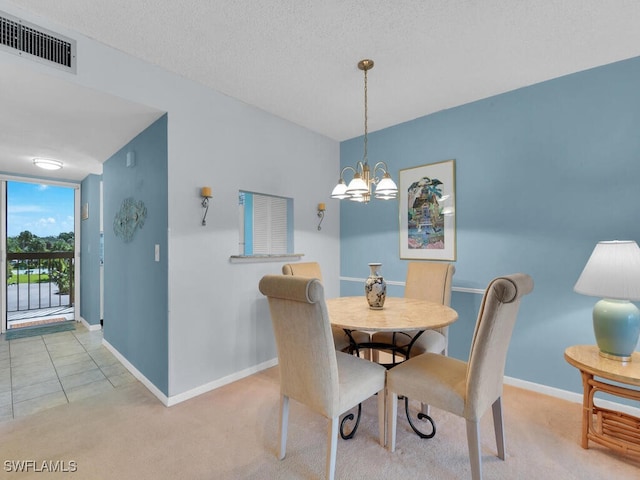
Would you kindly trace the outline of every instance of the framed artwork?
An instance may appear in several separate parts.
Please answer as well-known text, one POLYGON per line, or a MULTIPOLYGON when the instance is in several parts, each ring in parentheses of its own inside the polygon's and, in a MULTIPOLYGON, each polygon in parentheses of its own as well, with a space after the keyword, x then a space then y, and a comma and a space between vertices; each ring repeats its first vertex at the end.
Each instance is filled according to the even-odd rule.
POLYGON ((407 259, 439 260, 452 261, 456 259, 455 195, 455 194, 455 159, 400 170, 399 179, 399 227, 400 258, 407 259))

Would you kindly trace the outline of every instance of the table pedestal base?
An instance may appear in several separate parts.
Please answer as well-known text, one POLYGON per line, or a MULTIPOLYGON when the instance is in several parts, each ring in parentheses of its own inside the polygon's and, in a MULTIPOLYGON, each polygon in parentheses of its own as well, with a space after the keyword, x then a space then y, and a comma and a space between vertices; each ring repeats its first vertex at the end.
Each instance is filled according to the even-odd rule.
POLYGON ((345 424, 348 421, 352 421, 354 418, 354 413, 349 413, 343 417, 340 423, 340 434, 342 439, 347 440, 353 438, 359 425, 361 417, 362 404, 358 404, 358 408, 357 417, 354 425, 350 433, 346 434, 344 430, 345 424))
POLYGON ((409 399, 405 396, 405 410, 408 422, 411 427, 416 434, 421 438, 425 439, 429 439, 434 437, 436 433, 436 427, 434 422, 432 418, 428 415, 419 411, 417 418, 420 420, 427 420, 431 425, 431 434, 426 434, 422 433, 414 424, 411 418, 409 411, 409 399))

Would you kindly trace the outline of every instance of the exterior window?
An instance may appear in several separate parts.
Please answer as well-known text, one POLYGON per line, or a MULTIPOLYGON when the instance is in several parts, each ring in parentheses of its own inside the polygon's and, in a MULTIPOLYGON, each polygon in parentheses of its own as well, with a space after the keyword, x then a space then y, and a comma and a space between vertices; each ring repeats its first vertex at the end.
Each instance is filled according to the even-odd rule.
POLYGON ((245 256, 274 255, 289 254, 293 253, 293 199, 289 198, 243 191, 239 191, 240 236, 239 241, 240 245, 239 254, 245 256))

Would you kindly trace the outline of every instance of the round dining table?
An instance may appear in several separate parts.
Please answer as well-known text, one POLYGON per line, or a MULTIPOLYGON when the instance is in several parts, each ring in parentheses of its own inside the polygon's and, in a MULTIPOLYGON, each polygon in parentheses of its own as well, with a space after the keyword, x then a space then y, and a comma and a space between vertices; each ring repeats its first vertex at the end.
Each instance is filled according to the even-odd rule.
MULTIPOLYGON (((405 359, 410 358, 412 346, 424 331, 448 326, 458 319, 458 313, 450 307, 436 302, 402 297, 387 297, 381 310, 370 308, 365 296, 327 298, 326 303, 331 324, 344 329, 350 340, 350 352, 358 354, 361 348, 386 351, 393 354, 393 363, 383 364, 386 368, 393 368, 396 364, 396 353, 405 359), (394 344, 372 342, 356 342, 351 331, 375 332, 412 332, 410 342, 404 346, 396 344, 394 335, 394 344)), ((413 431, 422 438, 432 438, 436 431, 435 423, 429 415, 423 412, 418 413, 418 419, 430 421, 432 433, 423 433, 411 419, 408 398, 405 397, 405 409, 407 418, 413 431)), ((344 433, 345 422, 354 419, 354 415, 350 414, 344 417, 339 427, 342 438, 352 438, 359 424, 362 406, 359 406, 355 425, 349 434, 344 433)))
POLYGON ((371 331, 407 331, 424 330, 445 327, 458 320, 458 313, 450 307, 434 302, 412 298, 398 297, 387 297, 382 309, 371 309, 365 296, 352 296, 327 299, 326 304, 332 325, 348 330, 371 331))
MULTIPOLYGON (((411 347, 424 331, 448 326, 458 319, 458 313, 450 307, 436 302, 404 297, 387 297, 382 309, 374 309, 369 307, 366 297, 362 296, 330 298, 326 302, 331 324, 344 329, 350 340, 351 346, 350 351, 358 351, 362 349, 370 349, 388 351, 406 358, 410 357, 411 347), (373 332, 418 332, 409 336, 410 341, 403 345, 382 343, 370 342, 356 342, 351 334, 352 331, 373 332)), ((388 369, 396 364, 394 355, 394 360, 392 364, 384 364, 388 369)))

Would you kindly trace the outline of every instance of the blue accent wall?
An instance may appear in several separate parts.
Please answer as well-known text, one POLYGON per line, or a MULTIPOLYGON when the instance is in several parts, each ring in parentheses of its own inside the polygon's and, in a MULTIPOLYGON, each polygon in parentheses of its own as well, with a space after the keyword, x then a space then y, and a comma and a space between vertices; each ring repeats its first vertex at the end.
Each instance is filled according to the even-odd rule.
POLYGON ((168 231, 167 116, 164 115, 104 163, 103 175, 105 264, 104 269, 104 338, 164 394, 168 396, 168 288, 167 245, 168 231), (130 197, 143 202, 147 209, 147 215, 142 228, 137 229, 131 241, 127 242, 114 234, 113 224, 116 213, 120 210, 123 200, 130 197), (127 152, 133 152, 135 156, 135 167, 126 167, 127 152), (156 243, 160 249, 160 262, 155 262, 154 256, 156 243))
MULTIPOLYGON (((534 85, 437 113, 369 134, 369 162, 386 161, 396 182, 399 170, 455 158, 456 164, 456 195, 457 255, 454 287, 484 288, 494 276, 524 271, 534 277, 535 291, 523 301, 508 356, 506 376, 581 393, 580 375, 562 359, 565 347, 576 344, 595 344, 590 312, 597 299, 573 293, 573 287, 598 240, 627 239, 640 241, 640 58, 634 58, 534 85)), ((366 278, 369 262, 382 262, 382 275, 389 280, 404 282, 407 260, 399 260, 398 201, 373 200, 367 205, 341 201, 341 295, 362 294, 363 284, 346 278, 366 278)), ((460 314, 460 319, 450 330, 450 355, 466 360, 481 295, 454 291, 452 305, 460 314)), ((341 142, 341 166, 352 165, 362 159, 362 137, 341 142)), ((392 286, 389 294, 402 295, 402 287, 392 286)), ((370 99, 370 111, 375 113, 375 98, 370 99)))
POLYGON ((81 249, 80 256, 81 260, 80 265, 80 315, 91 325, 100 325, 100 313, 100 189, 101 175, 90 175, 81 182, 81 206, 88 205, 89 218, 81 219, 80 228, 81 249))

